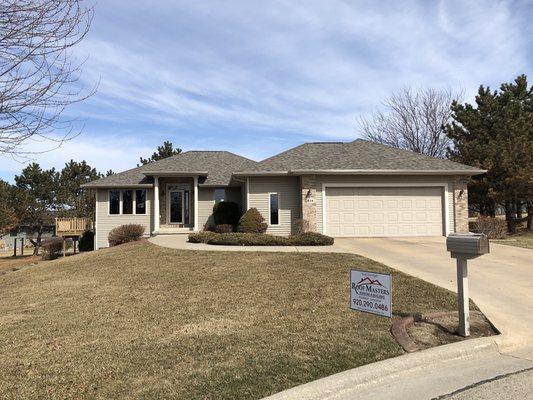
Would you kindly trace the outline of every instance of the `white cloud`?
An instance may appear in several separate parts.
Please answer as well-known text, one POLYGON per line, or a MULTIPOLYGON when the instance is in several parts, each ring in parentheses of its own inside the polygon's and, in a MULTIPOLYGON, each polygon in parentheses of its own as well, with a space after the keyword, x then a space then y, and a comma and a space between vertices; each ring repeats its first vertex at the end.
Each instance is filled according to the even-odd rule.
POLYGON ((136 163, 138 155, 150 153, 168 131, 180 146, 203 148, 225 148, 259 159, 298 142, 313 139, 347 140, 355 137, 358 117, 375 109, 390 92, 404 85, 442 87, 465 91, 471 100, 480 83, 497 86, 521 73, 531 72, 531 46, 523 21, 516 16, 521 13, 520 4, 497 1, 384 2, 368 1, 347 2, 339 0, 305 2, 275 1, 260 3, 244 1, 165 1, 133 4, 129 1, 98 2, 92 32, 75 52, 81 57, 89 56, 82 78, 90 84, 101 78, 98 93, 88 101, 71 108, 68 113, 88 119, 88 132, 113 139, 94 143, 85 135, 60 150, 61 157, 48 153, 41 158, 48 163, 65 159, 64 151, 72 151, 79 158, 91 159, 102 168, 122 169, 136 163), (100 145, 113 157, 99 155, 100 145), (115 149, 114 142, 121 142, 120 149, 115 149))

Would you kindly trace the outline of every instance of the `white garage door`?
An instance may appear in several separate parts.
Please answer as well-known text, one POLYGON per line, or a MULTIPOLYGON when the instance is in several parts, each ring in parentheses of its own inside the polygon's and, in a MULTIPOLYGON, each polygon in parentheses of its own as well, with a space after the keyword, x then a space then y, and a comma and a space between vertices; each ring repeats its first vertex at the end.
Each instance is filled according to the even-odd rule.
POLYGON ((357 187, 331 187, 326 189, 326 234, 337 237, 410 236, 443 236, 443 187, 357 187))

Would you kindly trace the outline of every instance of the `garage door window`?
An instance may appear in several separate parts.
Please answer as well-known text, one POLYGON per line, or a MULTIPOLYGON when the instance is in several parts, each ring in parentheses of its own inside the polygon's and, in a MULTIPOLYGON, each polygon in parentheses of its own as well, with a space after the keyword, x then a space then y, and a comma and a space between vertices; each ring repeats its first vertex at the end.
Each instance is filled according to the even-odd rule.
POLYGON ((279 225, 279 197, 278 193, 269 193, 269 225, 279 225))

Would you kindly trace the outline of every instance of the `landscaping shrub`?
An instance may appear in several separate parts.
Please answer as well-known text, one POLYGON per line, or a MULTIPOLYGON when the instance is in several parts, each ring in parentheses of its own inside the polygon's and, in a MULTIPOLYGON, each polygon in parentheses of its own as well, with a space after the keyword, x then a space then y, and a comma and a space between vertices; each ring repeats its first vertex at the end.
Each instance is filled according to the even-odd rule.
POLYGON ((94 232, 92 231, 85 231, 80 238, 79 242, 78 247, 80 251, 93 251, 94 249, 94 232))
POLYGON ((127 225, 122 225, 113 229, 109 232, 108 239, 110 246, 114 246, 130 242, 139 240, 143 235, 145 229, 142 225, 134 224, 129 224, 127 225))
POLYGON ((265 220, 259 211, 255 208, 249 208, 240 219, 238 224, 237 231, 243 233, 262 233, 266 232, 268 226, 265 222, 265 220))
POLYGON ((233 226, 234 228, 234 225, 226 224, 220 224, 215 226, 214 231, 217 233, 230 233, 234 231, 233 226))
POLYGON ((215 204, 213 208, 213 215, 215 226, 220 225, 230 225, 235 226, 238 224, 240 215, 240 209, 238 203, 222 201, 215 204))
POLYGON ((58 258, 62 254, 63 248, 63 239, 60 237, 53 237, 43 241, 41 245, 42 253, 42 260, 52 260, 58 258))
POLYGON ((475 225, 475 231, 478 233, 483 233, 487 235, 489 239, 504 239, 507 235, 507 225, 505 220, 492 217, 485 217, 481 216, 476 219, 475 225))
POLYGON ((207 243, 208 239, 209 239, 215 235, 218 235, 214 232, 210 231, 200 231, 202 232, 197 232, 189 234, 188 237, 188 241, 191 243, 207 243))
POLYGON ((334 243, 334 238, 319 233, 313 232, 306 232, 290 236, 289 239, 292 245, 299 246, 320 246, 333 245, 334 243))
POLYGON ((194 243, 206 243, 212 245, 250 246, 318 246, 331 245, 335 242, 333 238, 318 233, 310 232, 287 237, 265 234, 236 232, 226 233, 203 232, 194 233, 189 235, 189 242, 194 243))
POLYGON ((293 223, 293 234, 301 234, 309 231, 309 221, 305 219, 296 219, 293 223))
POLYGON ((246 246, 287 246, 292 245, 287 237, 285 237, 253 233, 225 233, 221 234, 215 234, 207 240, 207 244, 214 245, 223 245, 246 246))

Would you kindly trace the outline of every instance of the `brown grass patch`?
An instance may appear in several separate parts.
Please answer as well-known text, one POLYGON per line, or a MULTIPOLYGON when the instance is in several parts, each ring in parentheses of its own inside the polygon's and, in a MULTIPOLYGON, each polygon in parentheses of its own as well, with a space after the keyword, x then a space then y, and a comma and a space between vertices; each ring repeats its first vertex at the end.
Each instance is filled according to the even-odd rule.
POLYGON ((354 268, 393 273, 395 319, 407 313, 455 310, 455 296, 450 292, 362 257, 350 255, 322 253, 270 253, 181 251, 163 248, 145 242, 131 244, 57 260, 0 277, 0 392, 3 398, 120 398, 255 399, 309 381, 351 368, 401 354, 402 350, 389 334, 391 320, 349 310, 349 269, 354 268))

